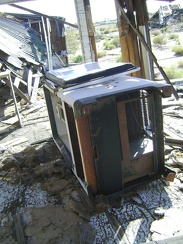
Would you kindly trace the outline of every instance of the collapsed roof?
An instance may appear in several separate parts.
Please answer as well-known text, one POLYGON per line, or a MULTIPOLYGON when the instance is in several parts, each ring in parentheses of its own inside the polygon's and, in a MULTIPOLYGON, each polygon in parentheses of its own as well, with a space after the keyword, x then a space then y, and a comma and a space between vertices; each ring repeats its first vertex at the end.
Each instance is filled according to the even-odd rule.
POLYGON ((27 24, 29 23, 20 22, 16 19, 10 18, 4 15, 0 15, 0 60, 4 63, 9 64, 17 68, 22 69, 25 65, 30 64, 38 65, 43 64, 46 58, 46 48, 45 43, 41 41, 38 37, 38 33, 27 24))

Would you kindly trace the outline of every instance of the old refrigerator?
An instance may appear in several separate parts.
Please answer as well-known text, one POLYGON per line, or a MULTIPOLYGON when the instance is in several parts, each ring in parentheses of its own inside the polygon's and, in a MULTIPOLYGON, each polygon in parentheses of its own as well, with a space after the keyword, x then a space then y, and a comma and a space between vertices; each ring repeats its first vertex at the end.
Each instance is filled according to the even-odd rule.
POLYGON ((86 192, 92 195, 101 194, 111 195, 123 192, 127 192, 133 187, 160 176, 164 171, 164 149, 163 126, 162 109, 161 104, 162 96, 166 96, 170 95, 170 90, 168 85, 147 80, 133 77, 126 75, 139 69, 130 63, 120 63, 116 64, 108 63, 100 63, 94 62, 60 69, 47 72, 44 88, 45 95, 53 137, 66 162, 71 168, 86 192))

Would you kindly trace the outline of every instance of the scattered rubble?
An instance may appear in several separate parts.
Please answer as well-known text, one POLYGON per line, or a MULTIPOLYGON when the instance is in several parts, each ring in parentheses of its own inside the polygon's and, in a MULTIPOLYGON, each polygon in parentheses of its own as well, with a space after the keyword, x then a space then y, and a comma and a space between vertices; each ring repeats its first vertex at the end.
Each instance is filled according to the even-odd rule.
MULTIPOLYGON (((174 182, 168 182, 163 179, 154 181, 124 197, 120 197, 112 199, 102 195, 97 195, 94 199, 90 199, 85 193, 83 189, 71 170, 65 163, 60 152, 53 141, 42 91, 40 87, 38 94, 38 100, 34 106, 18 104, 23 124, 22 128, 17 127, 17 123, 8 125, 2 121, 13 116, 13 104, 10 102, 11 96, 5 106, 1 106, 0 129, 0 228, 0 235, 1 243, 16 243, 21 240, 25 243, 30 244, 43 242, 46 243, 111 243, 142 243, 161 240, 167 238, 183 235, 182 223, 183 193, 182 150, 182 144, 177 145, 166 143, 166 162, 169 167, 177 173, 174 182)), ((181 129, 182 124, 180 119, 180 126, 173 126, 177 117, 173 116, 171 110, 167 112, 167 107, 164 114, 166 126, 171 127, 172 134, 170 138, 170 129, 167 130, 169 134, 165 134, 165 138, 182 139, 181 129), (181 131, 176 133, 177 128, 181 131)), ((182 106, 171 108, 181 114, 182 106)), ((0 102, 4 101, 2 95, 0 102)))

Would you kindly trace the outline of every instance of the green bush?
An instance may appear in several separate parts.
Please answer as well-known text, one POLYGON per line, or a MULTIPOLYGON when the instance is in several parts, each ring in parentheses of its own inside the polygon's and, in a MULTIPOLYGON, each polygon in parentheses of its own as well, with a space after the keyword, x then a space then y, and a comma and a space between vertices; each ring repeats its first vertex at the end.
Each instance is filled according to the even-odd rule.
POLYGON ((169 35, 169 39, 177 40, 179 37, 179 35, 174 33, 170 33, 169 35))
POLYGON ((157 35, 159 36, 155 36, 153 39, 153 43, 156 45, 162 45, 166 43, 166 40, 164 36, 162 35, 157 35))
POLYGON ((109 34, 110 33, 109 30, 105 30, 103 33, 105 34, 109 34))
POLYGON ((183 46, 174 46, 173 48, 172 46, 172 51, 177 55, 181 55, 182 57, 183 53, 183 46))
POLYGON ((176 41, 176 44, 179 45, 180 45, 180 42, 179 35, 174 33, 170 33, 169 35, 169 39, 176 41))
POLYGON ((178 61, 178 66, 179 68, 183 68, 183 59, 178 61))
POLYGON ((157 36, 161 34, 161 31, 159 30, 153 30, 151 33, 152 35, 157 36))
POLYGON ((104 43, 104 50, 111 50, 116 48, 114 44, 110 44, 112 43, 109 41, 108 41, 104 43))
POLYGON ((66 37, 66 41, 67 49, 68 54, 75 54, 77 51, 80 45, 79 31, 75 29, 71 28, 67 27, 69 28, 66 28, 66 33, 67 33, 66 37))
POLYGON ((108 25, 97 27, 96 26, 96 30, 100 30, 102 33, 107 34, 118 31, 118 29, 116 25, 117 24, 108 24, 108 25))
POLYGON ((118 55, 116 59, 117 62, 122 62, 122 55, 118 55))
POLYGON ((116 48, 115 45, 110 43, 108 46, 108 50, 111 50, 116 48))
POLYGON ((113 37, 112 36, 108 36, 106 39, 106 41, 111 41, 113 37))
POLYGON ((166 74, 169 79, 175 79, 182 78, 183 76, 183 70, 179 69, 174 66, 170 66, 172 67, 168 67, 164 69, 166 74))
POLYGON ((104 50, 111 50, 116 48, 120 46, 119 38, 114 38, 112 39, 111 39, 105 42, 104 45, 104 50))
POLYGON ((120 46, 120 43, 119 38, 113 38, 110 43, 114 45, 116 48, 120 46))
POLYGON ((95 40, 96 42, 100 42, 100 41, 105 39, 105 36, 102 34, 98 32, 98 33, 95 34, 95 40))
POLYGON ((72 59, 73 63, 81 63, 83 60, 83 56, 82 55, 78 55, 76 56, 72 59))
MULTIPOLYGON (((106 29, 103 27, 99 27, 98 29, 102 32, 106 29)), ((97 29, 97 27, 95 28, 97 29)))
POLYGON ((177 45, 181 45, 180 39, 177 39, 176 41, 177 45))
POLYGON ((106 56, 107 51, 105 50, 101 51, 97 53, 98 58, 102 58, 102 57, 106 56))
POLYGON ((163 27, 162 29, 161 27, 161 32, 164 33, 168 32, 168 27, 163 27))

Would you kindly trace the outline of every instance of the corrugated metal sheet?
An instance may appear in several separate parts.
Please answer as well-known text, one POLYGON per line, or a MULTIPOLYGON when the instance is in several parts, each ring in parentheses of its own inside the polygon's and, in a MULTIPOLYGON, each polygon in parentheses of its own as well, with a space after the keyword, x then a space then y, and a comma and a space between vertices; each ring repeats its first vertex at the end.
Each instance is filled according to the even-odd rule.
POLYGON ((36 32, 36 31, 29 27, 28 24, 22 23, 6 17, 0 15, 0 59, 9 63, 18 68, 22 68, 25 62, 38 65, 44 62, 46 58, 46 48, 45 43, 44 43, 37 37, 36 32))

